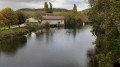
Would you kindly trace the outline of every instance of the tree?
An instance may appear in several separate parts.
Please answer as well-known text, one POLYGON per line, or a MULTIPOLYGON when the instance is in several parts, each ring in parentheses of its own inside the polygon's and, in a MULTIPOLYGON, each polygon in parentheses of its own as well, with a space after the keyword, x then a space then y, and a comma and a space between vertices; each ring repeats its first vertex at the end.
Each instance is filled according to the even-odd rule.
POLYGON ((9 30, 10 28, 10 26, 15 24, 19 21, 18 20, 16 13, 10 8, 6 8, 2 10, 1 13, 5 19, 5 21, 8 21, 4 23, 6 24, 4 25, 8 26, 9 30))
POLYGON ((98 63, 99 67, 114 67, 115 62, 116 63, 119 63, 118 59, 120 58, 120 46, 119 48, 120 44, 120 40, 119 42, 120 38, 119 39, 120 35, 120 32, 118 26, 119 28, 120 22, 120 0, 89 0, 89 1, 91 8, 90 7, 89 12, 88 14, 89 18, 92 22, 93 30, 93 34, 97 36, 96 43, 95 41, 96 47, 96 52, 97 50, 96 54, 97 52, 96 58, 99 64, 98 63))
POLYGON ((37 12, 34 14, 34 18, 39 21, 41 20, 42 23, 43 18, 41 14, 41 12, 37 12))
POLYGON ((82 24, 81 18, 79 14, 77 12, 71 11, 72 12, 68 12, 65 16, 65 25, 68 26, 74 26, 72 27, 78 26, 82 24))
POLYGON ((1 13, 0 14, 0 26, 5 26, 6 20, 7 22, 6 17, 5 19, 1 13))
POLYGON ((48 5, 47 2, 45 2, 44 7, 45 14, 46 13, 50 12, 49 11, 48 5))
POLYGON ((73 11, 77 11, 77 8, 76 4, 74 4, 73 11))
POLYGON ((20 27, 20 23, 21 24, 25 23, 26 19, 25 15, 21 12, 20 11, 16 11, 16 13, 18 17, 18 23, 17 23, 20 27))
POLYGON ((53 13, 52 3, 49 3, 50 5, 49 13, 53 13))

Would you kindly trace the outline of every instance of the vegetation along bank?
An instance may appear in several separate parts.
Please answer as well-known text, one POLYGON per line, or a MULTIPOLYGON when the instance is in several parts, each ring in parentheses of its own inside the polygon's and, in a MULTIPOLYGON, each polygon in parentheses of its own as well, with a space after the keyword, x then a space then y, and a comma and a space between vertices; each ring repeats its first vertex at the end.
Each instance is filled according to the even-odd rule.
POLYGON ((64 22, 65 20, 65 26, 71 27, 72 26, 79 26, 83 24, 83 21, 81 17, 82 13, 81 15, 82 12, 78 12, 77 9, 77 7, 75 3, 74 6, 72 10, 61 12, 62 11, 58 12, 55 12, 52 6, 52 3, 49 3, 50 4, 50 8, 48 7, 48 3, 46 2, 45 1, 44 8, 44 12, 40 11, 35 12, 37 11, 33 12, 35 13, 29 13, 29 11, 25 11, 27 12, 19 10, 15 11, 10 8, 4 8, 4 9, 0 11, 0 31, 1 29, 0 34, 0 41, 11 38, 14 38, 20 36, 26 35, 28 33, 39 29, 48 28, 50 27, 50 25, 47 21, 46 23, 42 25, 40 24, 36 24, 28 22, 25 20, 31 17, 33 17, 37 20, 41 22, 42 22, 43 18, 41 15, 43 13, 51 13, 56 15, 57 16, 63 16, 65 17, 64 22), (23 25, 23 26, 20 25, 24 24, 23 25))
POLYGON ((93 22, 92 27, 93 25, 93 34, 97 36, 97 38, 95 42, 96 46, 96 52, 97 54, 93 57, 97 60, 98 66, 99 67, 120 67, 120 0, 89 0, 89 2, 91 6, 91 7, 88 14, 89 15, 89 19, 93 22))

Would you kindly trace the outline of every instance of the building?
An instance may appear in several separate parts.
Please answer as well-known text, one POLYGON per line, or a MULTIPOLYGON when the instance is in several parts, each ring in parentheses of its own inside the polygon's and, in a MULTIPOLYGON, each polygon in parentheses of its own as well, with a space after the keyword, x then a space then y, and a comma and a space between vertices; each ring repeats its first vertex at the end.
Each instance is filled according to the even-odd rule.
POLYGON ((64 26, 64 17, 62 16, 55 16, 54 14, 50 13, 44 13, 40 15, 44 18, 43 19, 42 21, 39 21, 35 19, 32 17, 26 20, 28 22, 35 23, 39 23, 44 24, 48 22, 50 25, 55 26, 59 26, 57 25, 62 26, 64 26))
POLYGON ((26 22, 35 23, 39 24, 41 22, 37 20, 36 19, 32 17, 28 19, 27 18, 26 22))
POLYGON ((42 14, 41 14, 43 18, 42 23, 43 24, 47 22, 51 25, 59 26, 57 25, 61 26, 64 26, 64 17, 62 16, 55 16, 54 14, 50 13, 44 13, 42 14))

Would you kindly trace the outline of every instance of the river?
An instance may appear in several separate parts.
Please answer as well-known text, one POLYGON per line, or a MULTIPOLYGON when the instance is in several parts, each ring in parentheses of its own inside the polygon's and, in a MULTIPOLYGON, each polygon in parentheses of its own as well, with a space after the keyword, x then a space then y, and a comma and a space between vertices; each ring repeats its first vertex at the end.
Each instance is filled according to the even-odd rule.
POLYGON ((92 28, 90 25, 86 25, 79 28, 53 28, 45 30, 47 32, 43 33, 39 33, 39 31, 35 32, 32 33, 22 37, 17 38, 13 40, 6 40, 5 42, 1 42, 0 45, 0 67, 92 67, 90 62, 91 58, 90 58, 89 54, 93 54, 95 51, 95 45, 93 45, 93 43, 95 40, 96 39, 95 36, 93 36, 91 32, 92 28))

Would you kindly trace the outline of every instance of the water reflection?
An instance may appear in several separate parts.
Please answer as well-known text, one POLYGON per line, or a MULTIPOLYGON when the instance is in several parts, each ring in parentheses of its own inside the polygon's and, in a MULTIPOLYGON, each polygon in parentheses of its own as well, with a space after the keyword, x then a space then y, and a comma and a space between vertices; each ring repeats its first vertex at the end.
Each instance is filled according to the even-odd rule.
POLYGON ((80 27, 66 27, 64 28, 69 30, 65 32, 69 34, 67 35, 71 35, 72 34, 75 39, 77 32, 79 33, 81 31, 79 30, 83 28, 83 26, 78 26, 80 27))
POLYGON ((98 67, 98 65, 95 58, 94 58, 96 54, 95 49, 96 48, 91 48, 93 49, 89 49, 87 53, 87 55, 89 59, 89 64, 88 62, 89 67, 98 67))
POLYGON ((24 35, 23 37, 16 38, 12 40, 8 40, 0 42, 0 53, 3 52, 1 53, 8 54, 15 54, 19 48, 21 48, 25 46, 27 41, 27 39, 24 35))
POLYGON ((6 66, 13 67, 91 67, 90 62, 90 58, 94 51, 94 49, 95 45, 92 45, 92 42, 95 41, 95 38, 90 31, 92 30, 92 27, 88 25, 83 27, 67 28, 57 28, 43 29, 42 32, 46 32, 45 33, 41 33, 41 29, 26 36, 27 37, 24 42, 21 41, 25 39, 24 38, 18 39, 18 42, 16 38, 15 42, 16 40, 15 44, 14 41, 8 42, 6 42, 6 44, 1 43, 2 50, 1 48, 0 51, 0 52, 7 53, 13 53, 15 56, 11 58, 12 57, 7 56, 3 56, 5 55, 1 53, 0 60, 0 67, 8 67, 6 66), (6 51, 3 49, 5 47, 7 46, 9 45, 8 44, 12 44, 12 46, 9 46, 10 48, 6 48, 6 51), (24 48, 18 50, 18 47, 19 49, 22 44, 24 48), (3 45, 4 44, 4 47, 3 48, 3 45), (14 52, 12 50, 13 48, 14 52))

